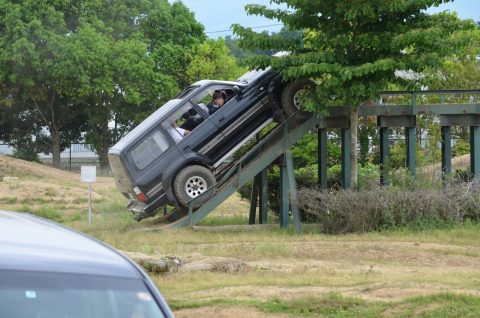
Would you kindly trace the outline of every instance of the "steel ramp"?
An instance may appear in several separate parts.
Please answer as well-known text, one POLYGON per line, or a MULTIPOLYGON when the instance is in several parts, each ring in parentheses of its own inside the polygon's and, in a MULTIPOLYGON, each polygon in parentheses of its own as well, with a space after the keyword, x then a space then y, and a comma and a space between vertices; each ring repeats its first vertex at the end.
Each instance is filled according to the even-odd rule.
POLYGON ((230 196, 249 181, 256 175, 268 166, 280 156, 285 153, 307 132, 313 130, 320 120, 319 116, 312 114, 307 120, 301 120, 304 114, 298 113, 289 118, 286 122, 272 129, 266 137, 261 140, 239 159, 217 184, 218 185, 210 190, 215 191, 215 195, 198 209, 193 210, 192 206, 195 199, 190 202, 190 206, 187 213, 182 217, 175 221, 173 219, 165 220, 171 222, 158 227, 156 229, 178 228, 196 224, 211 212, 230 196))

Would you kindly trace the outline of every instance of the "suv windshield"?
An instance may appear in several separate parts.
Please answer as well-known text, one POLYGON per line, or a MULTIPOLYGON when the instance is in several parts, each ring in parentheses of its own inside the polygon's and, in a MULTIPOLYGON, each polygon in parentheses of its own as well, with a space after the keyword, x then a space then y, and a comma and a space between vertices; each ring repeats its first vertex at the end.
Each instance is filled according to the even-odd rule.
POLYGON ((81 318, 85 317, 100 318, 106 317, 119 318, 134 318, 165 317, 148 289, 140 279, 125 279, 113 277, 103 277, 97 276, 11 271, 0 271, 0 301, 1 317, 8 317, 27 318, 34 317, 58 317, 81 318))

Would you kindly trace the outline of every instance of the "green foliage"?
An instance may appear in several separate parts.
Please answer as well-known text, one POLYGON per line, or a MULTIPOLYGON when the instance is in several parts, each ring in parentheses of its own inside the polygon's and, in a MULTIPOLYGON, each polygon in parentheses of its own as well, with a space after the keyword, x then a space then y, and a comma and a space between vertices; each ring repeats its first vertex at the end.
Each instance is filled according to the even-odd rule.
POLYGON ((219 38, 216 40, 208 40, 194 47, 188 57, 189 63, 186 72, 187 82, 194 82, 203 79, 234 80, 247 70, 246 69, 238 67, 235 58, 229 55, 228 48, 223 40, 219 38))
POLYGON ((470 89, 480 87, 480 62, 478 59, 480 52, 480 29, 478 28, 467 33, 470 38, 470 42, 469 45, 444 62, 440 70, 429 70, 425 73, 426 75, 424 82, 430 89, 470 89))
POLYGON ((19 2, 0 2, 0 107, 8 109, 11 113, 12 122, 0 132, 2 138, 14 145, 21 143, 22 138, 37 135, 37 148, 44 147, 44 141, 51 144, 44 150, 54 152, 54 165, 62 148, 81 137, 80 132, 86 132, 86 140, 93 144, 103 163, 107 161, 106 154, 110 145, 181 89, 188 84, 192 76, 203 76, 205 72, 200 70, 193 74, 188 64, 199 65, 203 62, 200 57, 208 57, 215 71, 207 75, 233 78, 238 70, 231 59, 224 57, 228 54, 222 42, 206 42, 203 26, 196 21, 192 13, 180 2, 170 3, 166 0, 120 1, 113 2, 92 0, 79 3, 74 1, 39 2, 30 0, 19 2), (38 138, 45 126, 48 130, 48 138, 38 138), (112 121, 116 122, 114 130, 107 124, 112 121))
POLYGON ((291 150, 292 154, 296 167, 300 167, 309 166, 317 162, 317 158, 318 148, 317 137, 315 133, 308 133, 303 136, 295 145, 291 150))
POLYGON ((455 143, 452 147, 452 156, 455 157, 456 157, 468 154, 470 153, 470 143, 464 140, 460 139, 458 141, 457 139, 455 143))
POLYGON ((452 180, 456 182, 465 183, 472 182, 473 178, 473 176, 471 170, 468 168, 463 168, 459 169, 456 169, 453 174, 452 179, 452 180))
POLYGON ((56 210, 58 209, 47 207, 42 207, 38 209, 33 211, 33 214, 38 215, 38 216, 52 220, 56 222, 63 223, 64 220, 62 214, 61 214, 56 210))
MULTIPOLYGON (((269 49, 265 50, 252 50, 239 47, 239 39, 229 36, 225 36, 225 43, 229 49, 231 55, 233 55, 241 65, 245 64, 250 59, 259 54, 264 55, 270 55, 275 52, 269 49)), ((282 38, 286 41, 292 41, 300 46, 303 45, 303 31, 295 30, 291 30, 287 27, 284 27, 280 32, 274 33, 277 38, 282 38)))
MULTIPOLYGON (((233 26, 234 32, 240 36, 240 43, 244 48, 265 50, 290 51, 290 55, 283 58, 274 58, 267 56, 258 56, 251 61, 252 67, 265 67, 269 65, 278 70, 287 78, 315 78, 319 84, 316 93, 318 99, 327 102, 332 102, 332 96, 355 106, 364 101, 376 98, 379 91, 385 89, 389 83, 401 81, 393 74, 397 70, 412 70, 419 73, 427 68, 437 68, 442 65, 444 58, 450 56, 469 43, 470 39, 468 32, 476 27, 472 21, 460 21, 454 14, 444 13, 430 15, 425 12, 427 8, 450 0, 398 1, 394 0, 380 1, 371 1, 357 0, 345 2, 319 1, 314 2, 287 0, 276 0, 276 4, 286 4, 287 9, 271 9, 261 5, 249 5, 246 10, 250 14, 259 15, 282 22, 292 30, 305 30, 302 43, 298 43, 295 39, 285 39, 265 32, 255 33, 251 29, 237 25, 233 26)), ((311 110, 321 110, 321 105, 311 110)))
MULTIPOLYGON (((373 189, 378 187, 379 179, 379 166, 372 163, 368 163, 363 166, 358 166, 358 177, 357 190, 366 190, 373 189)), ((330 190, 342 190, 342 175, 341 164, 336 164, 328 168, 327 175, 327 183, 330 190)))
POLYGON ((39 163, 41 162, 37 152, 31 150, 31 149, 20 148, 13 150, 13 157, 18 159, 35 162, 39 163))
POLYGON ((230 36, 226 36, 224 40, 225 44, 228 48, 229 52, 229 54, 236 58, 237 61, 241 64, 245 64, 245 61, 249 58, 253 57, 256 53, 250 50, 240 48, 238 44, 238 40, 233 38, 230 36))

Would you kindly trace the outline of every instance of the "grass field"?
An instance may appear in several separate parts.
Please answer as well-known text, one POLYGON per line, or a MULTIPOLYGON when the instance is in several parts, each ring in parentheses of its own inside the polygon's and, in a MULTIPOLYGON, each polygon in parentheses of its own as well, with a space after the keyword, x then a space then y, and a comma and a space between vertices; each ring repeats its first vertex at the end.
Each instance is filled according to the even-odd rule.
POLYGON ((100 178, 94 186, 92 225, 87 223, 87 186, 79 182, 79 176, 35 166, 27 165, 15 168, 16 162, 8 161, 10 175, 19 178, 0 183, 0 202, 2 209, 34 213, 57 221, 90 234, 123 251, 144 254, 152 258, 177 257, 182 263, 177 272, 151 275, 178 317, 455 317, 480 317, 480 225, 469 223, 454 225, 441 229, 400 229, 393 231, 343 235, 326 235, 319 233, 318 225, 302 226, 302 234, 296 236, 292 229, 283 230, 275 226, 230 229, 222 224, 248 224, 248 203, 234 195, 201 223, 215 228, 169 230, 144 232, 142 228, 154 224, 154 220, 147 220, 137 223, 124 207, 126 202, 116 190, 112 179, 100 178))

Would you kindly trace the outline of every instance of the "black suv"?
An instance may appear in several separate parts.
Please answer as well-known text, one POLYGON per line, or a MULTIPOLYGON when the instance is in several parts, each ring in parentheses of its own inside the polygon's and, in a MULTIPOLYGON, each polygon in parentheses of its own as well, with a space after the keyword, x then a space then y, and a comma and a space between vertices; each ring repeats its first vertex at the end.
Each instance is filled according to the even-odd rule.
MULTIPOLYGON (((280 74, 269 69, 248 72, 234 82, 224 81, 202 80, 186 88, 180 95, 166 103, 146 119, 111 148, 109 152, 109 162, 116 180, 117 188, 131 201, 127 208, 139 219, 153 215, 158 208, 168 205, 179 207, 187 207, 189 201, 215 186, 217 179, 221 174, 226 161, 236 150, 273 120, 281 122, 301 108, 302 93, 310 82, 306 80, 284 82, 280 74), (209 105, 215 92, 222 92, 226 104, 209 116, 209 105)), ((198 204, 200 205, 210 198, 203 196, 198 204)))

